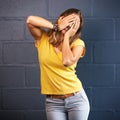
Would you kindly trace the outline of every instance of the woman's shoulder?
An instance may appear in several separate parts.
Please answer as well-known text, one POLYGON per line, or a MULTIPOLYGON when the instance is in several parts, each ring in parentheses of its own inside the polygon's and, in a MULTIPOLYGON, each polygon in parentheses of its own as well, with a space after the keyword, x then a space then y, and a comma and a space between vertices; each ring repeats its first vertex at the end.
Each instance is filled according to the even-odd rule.
POLYGON ((71 46, 71 47, 81 45, 84 47, 85 47, 85 42, 80 38, 75 39, 72 43, 71 46))

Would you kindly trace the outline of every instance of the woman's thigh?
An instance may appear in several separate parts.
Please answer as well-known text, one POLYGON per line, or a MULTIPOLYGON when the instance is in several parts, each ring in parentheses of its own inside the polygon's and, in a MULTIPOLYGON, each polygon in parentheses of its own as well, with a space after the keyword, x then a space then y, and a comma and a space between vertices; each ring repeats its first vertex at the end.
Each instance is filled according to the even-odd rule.
POLYGON ((87 110, 79 110, 75 111, 70 111, 68 114, 68 119, 71 120, 88 120, 89 111, 87 110))
POLYGON ((64 112, 58 111, 54 112, 56 111, 48 111, 50 112, 46 112, 47 118, 47 120, 67 120, 67 114, 64 112))
POLYGON ((64 100, 60 99, 50 98, 46 98, 46 110, 47 120, 67 120, 67 116, 64 105, 64 100))
POLYGON ((70 98, 67 99, 67 101, 69 101, 67 105, 68 111, 68 119, 71 120, 87 120, 89 115, 90 108, 89 103, 89 101, 85 92, 83 88, 81 91, 74 96, 70 98))

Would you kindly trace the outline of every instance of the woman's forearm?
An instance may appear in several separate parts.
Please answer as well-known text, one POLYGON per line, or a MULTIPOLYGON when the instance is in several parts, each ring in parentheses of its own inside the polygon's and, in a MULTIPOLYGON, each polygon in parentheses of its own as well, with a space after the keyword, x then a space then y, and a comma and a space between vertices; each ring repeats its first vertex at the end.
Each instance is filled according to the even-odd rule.
POLYGON ((49 21, 41 17, 37 16, 29 16, 26 21, 27 24, 30 24, 36 27, 41 27, 46 28, 53 29, 53 25, 52 22, 49 21))
POLYGON ((29 30, 34 38, 36 40, 40 40, 40 37, 41 39, 43 29, 42 28, 54 29, 53 28, 53 26, 52 22, 49 21, 41 17, 37 16, 29 16, 26 21, 27 27, 28 25, 29 30))
POLYGON ((62 51, 62 56, 63 64, 66 66, 72 65, 74 62, 74 57, 69 44, 69 38, 67 37, 65 37, 63 42, 62 51))

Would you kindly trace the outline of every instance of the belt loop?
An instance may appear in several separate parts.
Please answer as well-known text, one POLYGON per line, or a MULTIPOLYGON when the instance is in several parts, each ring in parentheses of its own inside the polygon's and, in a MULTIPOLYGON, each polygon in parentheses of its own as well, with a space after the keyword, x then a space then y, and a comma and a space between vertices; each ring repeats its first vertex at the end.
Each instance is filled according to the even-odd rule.
POLYGON ((50 98, 53 99, 52 95, 50 95, 50 98))
POLYGON ((76 92, 72 94, 74 95, 75 96, 77 92, 76 92))
POLYGON ((79 91, 76 91, 78 92, 73 93, 74 97, 79 91))

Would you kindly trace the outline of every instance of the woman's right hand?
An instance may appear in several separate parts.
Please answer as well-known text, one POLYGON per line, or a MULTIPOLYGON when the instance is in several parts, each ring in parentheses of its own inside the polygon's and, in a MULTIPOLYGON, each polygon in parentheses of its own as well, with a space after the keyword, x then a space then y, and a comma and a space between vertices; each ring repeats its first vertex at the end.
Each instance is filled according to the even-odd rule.
POLYGON ((74 14, 73 14, 66 16, 67 17, 61 16, 58 20, 58 25, 59 31, 60 31, 66 28, 71 26, 73 23, 76 17, 76 15, 74 14))

